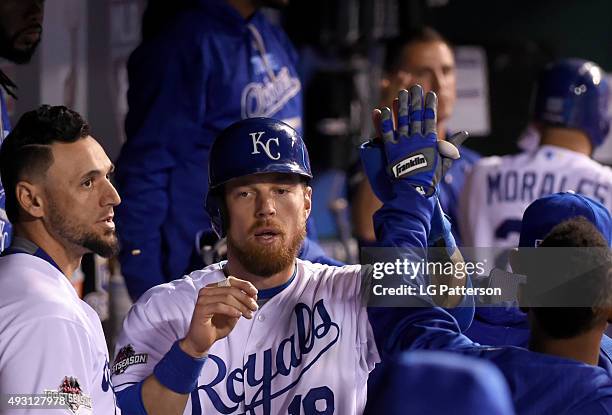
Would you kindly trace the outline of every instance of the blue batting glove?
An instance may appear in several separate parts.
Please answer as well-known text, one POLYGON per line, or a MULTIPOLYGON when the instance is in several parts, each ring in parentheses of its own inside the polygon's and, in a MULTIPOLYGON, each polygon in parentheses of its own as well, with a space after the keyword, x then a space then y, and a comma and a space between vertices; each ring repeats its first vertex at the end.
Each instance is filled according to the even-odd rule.
POLYGON ((436 120, 437 98, 434 92, 428 92, 424 100, 421 86, 415 85, 410 88, 410 92, 403 90, 399 91, 398 122, 397 129, 394 129, 391 110, 387 108, 381 109, 381 122, 380 129, 384 145, 385 154, 388 162, 387 171, 391 178, 404 180, 409 183, 421 194, 428 197, 435 194, 437 184, 442 166, 437 147, 436 120))

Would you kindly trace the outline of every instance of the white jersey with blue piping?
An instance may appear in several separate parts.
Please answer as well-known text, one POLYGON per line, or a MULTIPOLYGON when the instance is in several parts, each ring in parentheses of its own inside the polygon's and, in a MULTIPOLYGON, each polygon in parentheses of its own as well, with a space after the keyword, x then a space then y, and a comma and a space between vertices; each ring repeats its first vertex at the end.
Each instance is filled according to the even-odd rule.
MULTIPOLYGON (((317 413, 360 414, 365 406, 368 374, 379 359, 365 305, 361 299, 360 265, 340 267, 315 264, 297 259, 295 276, 287 286, 264 303, 250 320, 241 318, 229 335, 212 346, 199 378, 197 390, 191 393, 184 414, 227 414, 312 414, 317 413)), ((151 289, 135 304, 125 321, 117 346, 118 356, 113 366, 113 381, 118 392, 146 378, 176 340, 183 338, 187 333, 199 290, 209 284, 226 278, 219 263, 180 279, 151 289), (134 359, 126 361, 124 350, 129 350, 134 359)), ((259 297, 266 293, 261 289, 259 297)))
POLYGON ((516 247, 518 244, 522 215, 529 204, 540 197, 562 191, 574 191, 597 200, 608 208, 612 210, 612 169, 602 165, 583 154, 567 149, 550 145, 543 145, 534 151, 510 156, 484 158, 475 164, 464 189, 460 204, 460 223, 464 246, 483 247, 516 247))
POLYGON ((31 405, 26 409, 12 410, 10 404, 0 410, 4 414, 39 414, 43 413, 66 414, 119 414, 110 378, 108 351, 99 318, 93 309, 79 298, 67 278, 54 266, 43 258, 25 253, 16 253, 0 257, 0 341, 0 391, 4 394, 19 396, 33 394, 71 401, 70 408, 47 410, 31 405))

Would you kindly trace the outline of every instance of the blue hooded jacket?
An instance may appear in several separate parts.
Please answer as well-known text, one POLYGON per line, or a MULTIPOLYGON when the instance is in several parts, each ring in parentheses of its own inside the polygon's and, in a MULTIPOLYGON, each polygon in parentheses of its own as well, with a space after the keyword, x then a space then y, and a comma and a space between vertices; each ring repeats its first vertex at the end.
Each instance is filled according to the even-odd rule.
POLYGON ((247 21, 224 0, 197 0, 192 8, 179 12, 163 31, 140 45, 130 57, 128 64, 129 85, 128 97, 129 111, 125 123, 127 139, 117 162, 116 183, 123 202, 116 209, 116 221, 122 248, 119 257, 130 295, 136 299, 149 288, 182 276, 188 269, 195 236, 198 231, 211 228, 204 207, 208 178, 208 154, 213 140, 220 131, 236 120, 257 116, 265 116, 280 119, 301 130, 301 85, 295 69, 297 56, 291 44, 281 29, 269 23, 259 10, 247 21))
MULTIPOLYGON (((0 182, 0 253, 9 246, 12 238, 12 226, 8 219, 5 209, 6 197, 4 189, 0 182)), ((0 145, 5 137, 10 133, 11 127, 6 104, 6 100, 2 91, 0 91, 0 109, 1 113, 0 136, 0 145)))

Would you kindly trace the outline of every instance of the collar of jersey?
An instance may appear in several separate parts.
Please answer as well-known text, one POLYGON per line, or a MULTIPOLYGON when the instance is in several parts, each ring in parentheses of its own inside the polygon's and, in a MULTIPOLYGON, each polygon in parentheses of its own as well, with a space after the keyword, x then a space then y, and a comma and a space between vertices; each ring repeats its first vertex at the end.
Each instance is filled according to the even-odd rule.
POLYGON ((7 249, 2 252, 1 256, 7 256, 12 254, 23 253, 35 256, 44 260, 49 263, 63 274, 62 270, 60 268, 54 260, 41 248, 36 245, 32 242, 24 238, 18 237, 14 237, 11 245, 7 249))
POLYGON ((293 273, 289 280, 281 285, 269 289, 259 290, 257 296, 258 300, 265 300, 269 299, 273 297, 282 291, 290 285, 294 279, 297 273, 297 264, 295 264, 293 273))

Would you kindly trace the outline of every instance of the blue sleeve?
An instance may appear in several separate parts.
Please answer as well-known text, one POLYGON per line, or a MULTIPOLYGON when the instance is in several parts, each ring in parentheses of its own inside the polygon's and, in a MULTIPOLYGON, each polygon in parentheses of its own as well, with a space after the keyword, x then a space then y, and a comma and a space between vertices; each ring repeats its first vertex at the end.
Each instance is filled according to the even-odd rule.
POLYGON ((122 390, 116 393, 118 405, 123 415, 147 415, 142 398, 142 388, 144 380, 140 382, 122 390))
MULTIPOLYGON (((177 143, 198 139, 202 134, 202 118, 205 111, 205 92, 204 67, 200 46, 192 39, 183 39, 180 31, 174 31, 143 44, 131 55, 128 65, 129 86, 128 97, 129 110, 125 123, 127 139, 118 160, 115 178, 122 202, 116 209, 117 228, 122 248, 119 257, 126 284, 132 298, 136 299, 148 289, 177 276, 165 274, 163 248, 167 241, 163 241, 162 226, 167 218, 169 206, 169 185, 172 169, 181 162, 176 155, 177 143)), ((173 212, 187 207, 173 206, 173 212)))
POLYGON ((374 226, 379 247, 389 247, 426 248, 431 225, 432 213, 437 202, 435 197, 426 198, 420 195, 409 183, 396 183, 394 187, 395 195, 384 204, 373 216, 374 226))
MULTIPOLYGON (((379 308, 369 307, 368 312, 381 358, 389 354, 393 355, 401 351, 419 349, 445 349, 450 350, 473 345, 471 341, 461 334, 461 329, 456 319, 442 308, 427 306, 420 298, 414 298, 415 303, 413 307, 390 308, 392 307, 379 308), (420 301, 422 307, 418 307, 420 301)), ((394 183, 395 196, 385 202, 382 208, 375 213, 374 218, 375 229, 379 245, 388 247, 427 248, 432 216, 437 201, 435 197, 424 198, 409 185, 402 183, 394 183)), ((473 304, 469 300, 461 304, 469 307, 465 310, 458 310, 459 314, 470 315, 464 317, 470 320, 473 313, 473 304)))
POLYGON ((326 254, 320 245, 308 237, 306 237, 303 242, 302 247, 299 253, 298 258, 309 261, 313 263, 317 263, 335 266, 341 266, 345 265, 345 264, 330 257, 326 255, 326 254))
MULTIPOLYGON (((428 306, 422 301, 423 307, 412 306, 414 307, 379 308, 369 307, 368 314, 373 330, 376 344, 382 359, 392 356, 404 351, 425 349, 430 350, 442 350, 455 351, 473 347, 474 343, 461 333, 458 323, 453 317, 441 308, 428 306)), ((414 301, 420 301, 416 297, 414 301)))

